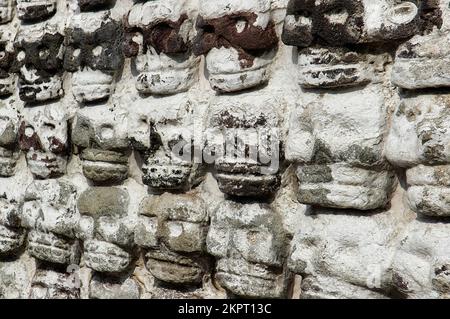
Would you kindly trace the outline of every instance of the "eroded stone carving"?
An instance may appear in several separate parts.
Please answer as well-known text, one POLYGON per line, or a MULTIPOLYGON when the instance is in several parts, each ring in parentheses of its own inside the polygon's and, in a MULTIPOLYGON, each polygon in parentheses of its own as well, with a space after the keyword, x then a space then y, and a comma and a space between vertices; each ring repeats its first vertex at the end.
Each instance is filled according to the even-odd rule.
POLYGON ((75 187, 69 182, 62 180, 51 179, 53 180, 37 180, 30 184, 26 190, 23 208, 23 214, 22 225, 29 229, 27 250, 29 254, 39 260, 50 263, 60 265, 65 265, 78 264, 80 256, 80 251, 78 242, 75 235, 76 228, 79 220, 79 216, 76 211, 76 204, 77 192, 75 187))
POLYGON ((282 223, 281 216, 267 204, 261 203, 240 203, 232 201, 224 201, 211 216, 211 223, 207 238, 207 249, 209 253, 216 257, 217 263, 215 276, 221 286, 228 290, 231 294, 243 297, 272 298, 286 297, 289 272, 285 264, 287 251, 289 245, 282 223))
POLYGON ((205 203, 196 192, 182 194, 174 194, 166 193, 160 196, 147 197, 141 204, 139 211, 140 215, 135 232, 135 242, 145 250, 146 266, 155 278, 163 282, 176 285, 193 286, 202 284, 203 277, 210 267, 210 261, 206 251, 206 238, 208 226, 208 216, 205 203))
POLYGON ((194 162, 193 146, 194 142, 194 120, 195 112, 193 102, 186 96, 181 97, 177 96, 167 97, 156 107, 151 107, 145 103, 138 105, 130 112, 129 123, 129 137, 134 148, 140 153, 144 163, 142 168, 143 172, 143 182, 155 191, 176 190, 186 191, 199 183, 203 177, 200 165, 194 162))
POLYGON ((40 20, 46 19, 50 17, 56 13, 57 5, 57 0, 17 0, 17 14, 19 19, 27 21, 40 20))
POLYGON ((7 103, 1 103, 0 106, 0 176, 7 177, 13 176, 16 170, 16 165, 20 155, 18 145, 19 119, 17 111, 7 103))
POLYGON ((449 191, 448 172, 449 157, 447 132, 450 115, 448 111, 450 96, 448 92, 438 90, 439 86, 449 88, 450 84, 445 77, 447 56, 445 43, 447 37, 440 29, 428 35, 417 36, 400 47, 398 51, 392 74, 393 83, 407 91, 402 92, 401 101, 394 114, 391 128, 386 148, 387 157, 393 164, 407 169, 406 174, 408 186, 407 196, 410 208, 420 214, 435 216, 450 216, 450 209, 446 197, 449 191), (423 92, 418 89, 429 89, 423 92))
POLYGON ((123 63, 122 44, 122 28, 120 23, 112 19, 109 11, 102 11, 98 12, 85 12, 73 16, 66 29, 66 34, 67 49, 64 59, 64 68, 73 73, 73 79, 72 92, 76 100, 81 103, 97 101, 108 98, 112 93, 114 89, 114 82, 116 74, 120 71, 123 63))
POLYGON ((119 183, 128 177, 128 169, 129 145, 127 131, 127 112, 114 105, 112 106, 98 105, 81 109, 77 114, 73 125, 72 134, 72 141, 79 149, 82 162, 84 175, 89 179, 98 184, 104 184, 119 183))
POLYGON ((87 190, 81 194, 78 200, 78 209, 81 215, 81 219, 78 226, 78 235, 80 239, 84 241, 84 260, 88 267, 100 273, 119 273, 123 272, 130 266, 133 256, 133 230, 128 218, 128 210, 129 196, 127 192, 119 188, 111 187, 94 187, 87 190))
POLYGON ((43 106, 23 109, 23 117, 19 131, 19 139, 20 147, 26 154, 28 166, 35 177, 41 179, 60 177, 66 173, 68 154, 70 150, 69 145, 68 129, 69 117, 62 107, 60 103, 54 103, 43 106))
POLYGON ((198 80, 200 58, 194 57, 192 50, 192 41, 194 37, 194 24, 193 9, 186 0, 181 1, 175 0, 159 0, 157 1, 148 1, 144 3, 136 3, 126 17, 127 38, 124 44, 126 55, 130 57, 135 57, 134 61, 139 74, 136 80, 136 88, 140 93, 149 94, 173 94, 186 91, 198 80))
POLYGON ((4 26, 0 26, 0 96, 3 97, 11 95, 15 92, 16 79, 16 75, 12 71, 12 67, 16 58, 16 52, 14 46, 14 39, 17 33, 14 29, 4 26))
POLYGON ((78 4, 80 9, 82 12, 93 11, 99 9, 107 8, 108 7, 113 4, 115 0, 78 0, 78 4))
POLYGON ((13 0, 1 0, 0 3, 0 24, 4 24, 9 23, 12 19, 14 15, 15 9, 15 1, 13 0))
POLYGON ((64 38, 59 23, 47 22, 32 25, 22 26, 16 38, 14 46, 17 53, 14 70, 19 73, 19 95, 22 100, 29 103, 46 101, 59 98, 64 94, 62 76, 64 72, 62 66, 64 50, 64 38))
POLYGON ((35 274, 32 280, 31 291, 29 298, 32 299, 80 299, 80 287, 77 286, 77 279, 73 278, 71 274, 64 271, 65 270, 55 271, 55 269, 44 266, 37 269, 35 274))
POLYGON ((78 226, 78 236, 84 243, 84 260, 87 266, 94 270, 94 276, 89 284, 89 298, 139 298, 140 289, 135 281, 128 279, 136 254, 134 243, 134 225, 128 214, 129 194, 123 189, 116 187, 91 187, 81 194, 78 201, 78 209, 82 217, 78 226))
POLYGON ((297 173, 299 181, 298 197, 302 203, 327 207, 369 210, 385 206, 389 201, 395 185, 394 173, 384 157, 384 145, 387 128, 388 111, 383 83, 385 74, 385 65, 389 63, 389 57, 380 50, 373 50, 368 44, 379 41, 389 42, 412 35, 419 28, 418 8, 412 2, 360 1, 325 1, 321 2, 292 0, 289 4, 283 35, 284 43, 299 47, 298 62, 300 69, 300 85, 305 89, 314 89, 315 97, 311 101, 299 106, 292 116, 287 144, 287 159, 300 164, 297 173), (353 44, 361 44, 356 48, 348 48, 353 44))
POLYGON ((350 211, 315 209, 300 224, 300 231, 294 236, 289 262, 290 269, 302 276, 302 291, 301 298, 308 299, 384 299, 391 296, 392 283, 389 271, 400 239, 399 230, 402 226, 402 220, 398 213, 391 210, 366 216, 350 211))
POLYGON ((218 181, 221 191, 227 194, 235 196, 264 197, 272 195, 280 185, 280 167, 283 156, 279 129, 280 121, 277 111, 277 101, 272 97, 258 93, 251 93, 235 96, 219 96, 212 100, 206 135, 207 148, 205 153, 210 154, 215 158, 214 165, 217 172, 215 176, 218 181))
POLYGON ((209 81, 213 89, 220 92, 234 92, 254 87, 267 82, 270 76, 270 67, 275 57, 278 47, 278 38, 275 24, 272 18, 272 6, 269 0, 259 1, 255 0, 247 1, 234 0, 220 1, 201 0, 199 6, 199 16, 197 22, 198 34, 194 42, 194 52, 198 55, 205 55, 209 81))
POLYGON ((449 237, 448 232, 449 228, 449 224, 443 221, 428 219, 419 219, 412 222, 408 227, 397 251, 392 267, 392 281, 400 297, 416 299, 419 298, 426 299, 433 298, 448 299, 450 291, 449 255, 448 246, 449 237))

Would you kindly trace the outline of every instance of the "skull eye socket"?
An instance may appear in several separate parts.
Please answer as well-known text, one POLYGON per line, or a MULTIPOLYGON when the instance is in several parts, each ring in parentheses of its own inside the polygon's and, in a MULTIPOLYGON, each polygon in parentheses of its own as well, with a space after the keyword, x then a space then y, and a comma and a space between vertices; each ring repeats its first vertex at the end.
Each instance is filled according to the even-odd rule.
POLYGON ((348 10, 344 7, 340 6, 333 8, 324 13, 324 17, 332 24, 344 24, 348 21, 349 15, 348 10))

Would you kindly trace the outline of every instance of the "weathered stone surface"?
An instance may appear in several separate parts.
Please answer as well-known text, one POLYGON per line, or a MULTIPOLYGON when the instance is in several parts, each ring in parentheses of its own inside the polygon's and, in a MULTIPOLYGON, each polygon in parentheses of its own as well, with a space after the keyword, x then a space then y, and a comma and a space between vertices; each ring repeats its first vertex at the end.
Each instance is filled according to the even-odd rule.
POLYGON ((304 216, 300 225, 300 229, 294 238, 288 266, 295 272, 302 275, 302 298, 320 298, 324 299, 355 298, 360 299, 371 298, 388 298, 391 293, 391 277, 389 272, 396 250, 401 238, 399 231, 406 220, 400 213, 389 210, 368 215, 349 210, 344 211, 320 209, 315 209, 304 216))
POLYGON ((136 88, 140 93, 161 95, 172 94, 187 91, 198 79, 200 59, 193 56, 192 43, 195 31, 193 9, 186 0, 159 0, 135 4, 128 14, 126 24, 127 33, 124 45, 125 54, 130 57, 135 57, 134 62, 139 73, 136 79, 136 88))
POLYGON ((400 246, 396 252, 392 267, 392 278, 393 284, 400 297, 415 299, 420 298, 430 299, 435 298, 444 299, 448 299, 450 290, 449 270, 449 224, 445 221, 425 219, 419 219, 411 223, 406 230, 400 246))
POLYGON ((14 66, 14 70, 19 73, 19 95, 22 100, 29 103, 41 102, 59 98, 64 94, 62 77, 63 73, 62 65, 63 63, 64 41, 64 37, 60 22, 56 21, 49 21, 36 24, 26 25, 21 26, 19 33, 16 38, 14 46, 17 54, 14 66))
POLYGON ((203 177, 200 165, 194 162, 193 146, 197 145, 194 140, 195 126, 196 111, 193 105, 193 101, 185 94, 178 95, 165 98, 163 104, 153 107, 144 102, 140 103, 130 112, 128 124, 129 139, 132 145, 140 154, 144 163, 142 167, 143 174, 142 179, 145 184, 155 191, 177 190, 182 191, 188 190, 199 183, 203 177))
POLYGON ((59 103, 53 103, 41 107, 31 108, 26 108, 23 112, 22 120, 19 131, 19 143, 21 150, 25 152, 29 169, 36 178, 41 179, 60 177, 66 173, 67 164, 69 152, 69 138, 68 134, 69 126, 69 116, 64 111, 59 103))
POLYGON ((104 105, 99 105, 81 109, 78 113, 73 124, 72 133, 72 141, 79 149, 82 162, 84 176, 96 183, 100 184, 119 183, 128 177, 128 165, 129 147, 127 131, 127 115, 124 110, 115 105, 108 107, 104 105))
POLYGON ((80 293, 79 288, 77 285, 77 280, 67 273, 43 267, 43 269, 38 269, 32 280, 31 286, 30 299, 79 299, 80 293))
POLYGON ((164 299, 219 298, 449 298, 447 220, 450 215, 449 103, 448 48, 450 29, 450 6, 446 0, 15 0, 0 0, 0 298, 164 299))
POLYGON ((13 108, 7 103, 2 103, 3 101, 0 104, 0 176, 5 177, 9 177, 15 174, 16 170, 16 165, 20 155, 17 140, 18 142, 19 122, 19 116, 17 110, 13 108))
POLYGON ((202 281, 205 274, 209 269, 211 261, 206 253, 206 238, 209 220, 205 203, 196 192, 184 194, 172 194, 166 193, 159 197, 151 197, 144 199, 139 210, 141 215, 135 230, 135 241, 137 245, 144 248, 147 268, 158 280, 168 283, 179 285, 199 285, 202 281))
POLYGON ((96 271, 102 273, 119 273, 125 271, 130 265, 133 257, 132 253, 133 247, 133 227, 127 217, 129 198, 128 193, 120 188, 106 187, 95 187, 87 190, 81 195, 78 201, 78 206, 81 217, 78 226, 78 236, 84 243, 84 259, 87 266, 96 271))
POLYGON ((275 98, 254 93, 249 93, 235 96, 219 96, 211 100, 208 124, 208 129, 206 133, 207 154, 211 156, 216 170, 216 175, 221 191, 230 195, 242 197, 266 197, 274 194, 280 185, 280 165, 283 158, 280 136, 280 120, 277 109, 279 106, 275 98))
POLYGON ((13 0, 1 0, 0 3, 0 24, 4 24, 8 23, 13 19, 15 10, 15 1, 13 0))
POLYGON ((89 297, 92 299, 140 299, 140 288, 136 281, 131 278, 127 278, 123 279, 112 277, 107 277, 95 275, 90 283, 89 292, 89 297))
POLYGON ((24 245, 26 235, 26 231, 21 226, 22 215, 21 212, 21 207, 23 204, 23 192, 16 186, 17 180, 10 178, 1 178, 0 181, 0 260, 3 258, 7 258, 16 257, 24 245))
POLYGON ((17 0, 17 12, 19 19, 27 21, 43 20, 48 18, 55 14, 57 7, 57 0, 17 0))
POLYGON ((288 246, 286 232, 284 231, 280 214, 272 209, 267 204, 254 202, 250 203, 242 203, 231 201, 224 201, 212 215, 210 228, 207 238, 207 248, 209 253, 216 257, 217 261, 215 276, 221 286, 228 290, 231 294, 243 297, 275 298, 286 297, 287 293, 287 283, 289 279, 289 272, 285 265, 288 246))
POLYGON ((268 0, 261 1, 219 0, 200 0, 199 9, 199 17, 197 21, 198 34, 194 42, 194 52, 198 55, 205 55, 206 65, 208 72, 208 77, 211 87, 218 92, 234 92, 254 87, 266 83, 270 76, 270 67, 276 54, 278 46, 278 38, 275 24, 272 18, 272 3, 268 0))
POLYGON ((122 28, 121 23, 112 19, 108 11, 103 11, 99 12, 87 12, 74 15, 68 23, 66 30, 66 36, 67 48, 64 58, 64 69, 73 73, 72 82, 72 92, 76 100, 81 103, 90 102, 106 99, 112 94, 114 87, 114 82, 116 74, 120 69, 123 63, 123 57, 121 48, 122 42, 122 28))
POLYGON ((77 193, 75 187, 69 182, 62 180, 36 180, 26 189, 24 202, 22 212, 22 226, 29 229, 27 250, 29 254, 35 258, 51 263, 62 265, 78 264, 80 256, 80 248, 75 236, 76 227, 79 220, 79 216, 75 210, 77 193))

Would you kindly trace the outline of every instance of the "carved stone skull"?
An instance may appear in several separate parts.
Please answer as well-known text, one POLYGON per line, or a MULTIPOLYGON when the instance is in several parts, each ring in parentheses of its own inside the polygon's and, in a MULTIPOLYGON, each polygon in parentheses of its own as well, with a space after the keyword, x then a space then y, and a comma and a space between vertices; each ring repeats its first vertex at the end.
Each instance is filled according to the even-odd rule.
POLYGON ((440 222, 436 220, 414 220, 408 227, 406 231, 393 261, 392 270, 392 280, 395 288, 401 297, 415 299, 448 299, 450 296, 450 273, 449 244, 448 246, 450 225, 444 220, 440 222))
POLYGON ((404 89, 400 102, 393 117, 391 130, 388 137, 386 149, 387 158, 394 164, 407 169, 406 174, 408 186, 407 197, 410 208, 417 213, 432 216, 450 216, 450 207, 447 198, 450 193, 450 162, 449 133, 450 113, 448 109, 450 104, 450 94, 437 88, 449 88, 450 84, 445 74, 449 69, 447 64, 448 56, 448 42, 450 38, 438 29, 431 34, 423 36, 416 36, 399 48, 393 70, 392 78, 394 84, 404 89))
POLYGON ((278 38, 275 24, 272 18, 271 0, 250 0, 246 1, 236 0, 200 0, 199 17, 197 21, 198 34, 194 42, 194 52, 198 55, 205 55, 209 81, 213 89, 220 92, 234 92, 257 86, 268 81, 270 74, 269 68, 274 58, 278 48, 278 38))
POLYGON ((21 227, 21 207, 23 199, 20 195, 20 190, 18 190, 14 180, 10 178, 8 179, 2 178, 0 188, 0 257, 8 257, 12 256, 22 248, 25 240, 26 231, 21 227))
POLYGON ((148 197, 141 203, 139 220, 135 230, 135 243, 144 249, 147 267, 154 277, 163 282, 181 285, 197 285, 202 283, 202 279, 209 266, 209 260, 206 253, 206 239, 208 223, 208 216, 205 203, 197 194, 174 194, 166 193, 157 197, 148 197))
POLYGON ((15 174, 16 165, 20 155, 18 144, 19 119, 17 111, 8 105, 1 103, 0 106, 0 176, 5 177, 9 177, 15 174))
POLYGON ((79 149, 82 162, 84 175, 95 183, 101 184, 110 183, 117 183, 122 181, 128 177, 128 159, 130 151, 129 147, 127 131, 127 113, 117 107, 113 106, 109 108, 102 105, 82 108, 77 114, 72 131, 72 141, 79 149))
POLYGON ((50 17, 56 13, 57 7, 57 0, 17 0, 17 12, 19 19, 24 20, 41 20, 46 19, 50 17))
POLYGON ((214 154, 216 175, 221 191, 227 194, 237 196, 266 197, 275 193, 280 185, 280 168, 283 158, 283 153, 281 149, 281 142, 278 129, 280 124, 278 114, 276 110, 276 100, 266 95, 256 94, 246 94, 235 96, 219 96, 213 99, 208 124, 208 129, 206 135, 206 155, 214 154))
POLYGON ((195 115, 192 103, 189 99, 180 99, 178 95, 165 98, 163 104, 158 104, 154 110, 145 103, 138 105, 130 112, 129 131, 130 140, 135 149, 139 151, 144 162, 143 168, 143 182, 155 191, 173 190, 188 190, 200 182, 202 178, 201 170, 198 164, 193 162, 192 147, 194 143, 194 124, 193 119, 195 115))
POLYGON ((389 296, 391 285, 389 270, 399 242, 401 238, 399 229, 402 229, 402 216, 395 211, 390 210, 368 216, 358 215, 353 211, 322 209, 317 208, 307 212, 300 223, 301 227, 294 237, 288 264, 290 269, 302 277, 302 290, 301 299, 383 299, 389 296))
POLYGON ((66 38, 67 48, 64 60, 64 68, 68 71, 73 73, 73 84, 72 88, 75 99, 80 103, 97 101, 108 98, 112 93, 114 89, 114 81, 116 74, 123 65, 124 58, 122 52, 122 29, 121 24, 110 17, 109 11, 103 11, 99 12, 87 12, 76 15, 70 20, 66 29, 66 38))
POLYGON ((41 107, 25 108, 23 112, 23 117, 19 131, 19 140, 20 148, 26 152, 27 162, 31 171, 36 178, 43 179, 59 177, 65 174, 68 159, 69 147, 68 127, 69 117, 58 102, 41 107))
POLYGON ((12 19, 14 15, 15 1, 13 0, 0 0, 0 24, 4 24, 9 23, 12 19))
POLYGON ((80 248, 75 236, 76 229, 79 219, 79 215, 76 210, 76 202, 77 192, 74 186, 70 183, 66 181, 53 179, 54 180, 37 180, 28 186, 25 195, 25 201, 23 207, 23 216, 22 225, 29 230, 27 251, 30 255, 39 260, 59 265, 65 265, 78 264, 80 255, 80 248))
POLYGON ((64 50, 64 37, 60 31, 58 24, 42 23, 41 24, 31 25, 21 28, 15 42, 15 49, 17 53, 16 61, 14 65, 15 71, 19 73, 19 93, 21 100, 31 103, 34 102, 41 102, 61 97, 64 93, 62 76, 63 72, 62 66, 64 50))
POLYGON ((149 94, 173 94, 186 91, 197 81, 198 77, 200 59, 194 56, 192 50, 192 42, 194 35, 194 20, 192 10, 186 0, 158 0, 135 4, 127 16, 127 32, 125 46, 126 56, 135 57, 136 68, 139 73, 136 83, 136 88, 140 93, 149 94))
POLYGON ((215 277, 219 284, 232 294, 242 297, 261 298, 281 298, 286 297, 287 284, 289 273, 285 264, 286 250, 289 244, 286 238, 280 215, 266 204, 256 203, 249 203, 243 204, 231 201, 224 201, 213 214, 207 238, 207 251, 217 258, 216 273, 215 277))
POLYGON ((16 79, 16 75, 12 71, 12 67, 16 58, 16 52, 14 48, 14 39, 17 33, 10 29, 5 27, 0 30, 0 97, 9 96, 15 92, 16 79))
POLYGON ((106 187, 93 187, 83 192, 78 200, 78 209, 81 215, 81 219, 78 228, 78 237, 84 241, 84 259, 88 267, 100 273, 109 273, 114 274, 124 272, 131 264, 133 257, 133 226, 127 215, 129 199, 128 193, 120 188, 106 187))

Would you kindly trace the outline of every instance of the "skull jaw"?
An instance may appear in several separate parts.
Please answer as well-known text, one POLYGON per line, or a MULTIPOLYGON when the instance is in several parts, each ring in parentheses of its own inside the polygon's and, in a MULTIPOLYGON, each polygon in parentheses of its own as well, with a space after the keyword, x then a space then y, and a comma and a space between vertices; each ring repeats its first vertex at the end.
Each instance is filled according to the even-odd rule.
POLYGON ((264 265, 251 263, 243 259, 229 259, 225 258, 218 260, 216 278, 220 285, 225 288, 234 295, 242 297, 257 298, 283 298, 287 292, 287 274, 281 268, 274 272, 270 270, 264 265))
POLYGON ((299 81, 300 86, 310 89, 314 89, 348 87, 360 86, 372 82, 373 74, 365 62, 365 58, 355 52, 337 51, 333 51, 326 48, 311 48, 299 53, 300 76, 299 81), (350 62, 344 62, 345 58, 349 54, 353 54, 358 58, 354 59, 350 62), (330 64, 329 60, 333 60, 330 64))
POLYGON ((302 166, 297 169, 297 174, 299 182, 298 193, 298 202, 308 205, 342 209, 353 209, 367 211, 384 207, 389 203, 393 191, 396 185, 396 181, 393 172, 389 171, 379 171, 354 167, 350 165, 341 163, 330 165, 321 165, 313 166, 315 170, 308 170, 309 166, 302 166), (331 170, 331 177, 323 173, 331 170))
POLYGON ((167 253, 163 251, 153 250, 148 252, 145 256, 147 269, 151 272, 154 277, 163 282, 178 285, 197 285, 201 283, 205 270, 197 260, 174 252, 167 253))
POLYGON ((89 70, 78 71, 73 74, 73 85, 72 89, 73 95, 77 102, 82 103, 86 103, 100 101, 109 98, 113 90, 113 82, 114 76, 97 70, 89 70))
POLYGON ((206 55, 206 65, 208 73, 208 78, 211 88, 218 92, 226 93, 230 93, 248 89, 262 85, 268 82, 270 75, 270 68, 277 50, 275 49, 266 53, 260 57, 255 57, 250 66, 243 67, 242 63, 246 61, 241 60, 236 50, 232 48, 222 48, 218 49, 214 48, 206 55))
POLYGON ((334 278, 330 277, 313 276, 306 276, 302 283, 302 294, 301 299, 386 299, 387 297, 380 291, 372 290, 367 287, 363 287, 334 278))
POLYGON ((189 90, 193 86, 197 79, 197 75, 194 71, 189 69, 185 70, 172 69, 172 70, 157 71, 151 72, 142 72, 138 77, 136 81, 136 89, 143 94, 166 95, 170 95, 185 92, 189 90))
POLYGON ((26 2, 23 0, 19 0, 17 4, 17 12, 19 19, 24 20, 35 20, 47 18, 52 16, 56 11, 56 0, 46 0, 26 2))
POLYGON ((27 154, 27 160, 30 170, 34 176, 40 179, 45 179, 59 177, 66 173, 67 163, 67 157, 48 152, 44 152, 28 151, 27 154))
POLYGON ((235 174, 224 172, 220 172, 215 175, 219 185, 219 188, 223 193, 234 196, 243 197, 265 197, 273 195, 278 189, 281 183, 281 179, 279 175, 257 175, 235 174))
POLYGON ((150 163, 152 164, 146 164, 142 169, 144 174, 143 177, 143 183, 151 188, 155 190, 181 190, 189 188, 191 185, 191 175, 193 172, 193 167, 189 165, 184 165, 166 164, 168 165, 150 163))
POLYGON ((62 87, 62 78, 59 76, 54 76, 40 84, 30 83, 25 82, 21 78, 19 81, 19 95, 21 100, 27 103, 40 102, 61 98, 64 94, 64 91, 62 87))
POLYGON ((131 263, 132 259, 131 255, 126 251, 117 245, 103 241, 94 239, 85 241, 84 246, 84 253, 86 265, 90 268, 98 272, 105 273, 121 273, 127 270, 131 263))
POLYGON ((23 229, 11 227, 3 225, 0 225, 0 256, 9 256, 14 254, 22 248, 24 244, 26 232, 23 229))
POLYGON ((28 250, 29 254, 37 259, 57 264, 65 265, 76 264, 79 258, 79 252, 77 248, 77 244, 74 240, 65 238, 61 236, 51 233, 46 233, 34 230, 29 232, 28 241, 28 250))

